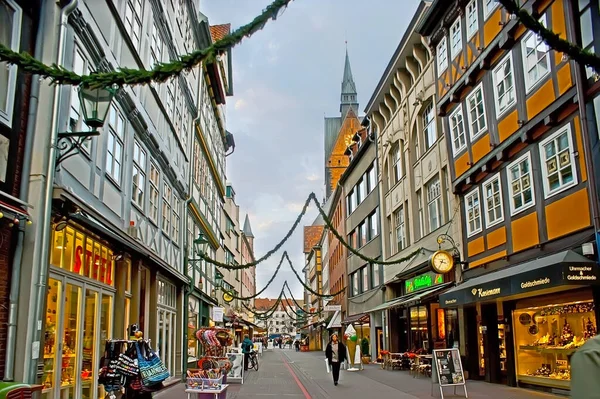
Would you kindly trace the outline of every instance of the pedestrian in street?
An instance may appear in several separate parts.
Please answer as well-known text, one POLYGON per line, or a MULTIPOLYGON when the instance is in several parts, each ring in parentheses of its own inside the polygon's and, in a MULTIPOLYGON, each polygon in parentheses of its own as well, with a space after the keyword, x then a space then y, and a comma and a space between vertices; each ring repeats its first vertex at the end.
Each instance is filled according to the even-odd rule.
POLYGON ((598 377, 600 370, 600 335, 590 339, 573 354, 571 358, 571 399, 600 399, 600 380, 598 377))
POLYGON ((248 335, 246 334, 242 343, 242 352, 244 355, 244 371, 248 371, 248 364, 250 353, 254 345, 253 344, 248 335))
POLYGON ((294 345, 297 353, 298 352, 300 351, 300 341, 296 339, 294 343, 294 345))
POLYGON ((325 354, 328 362, 332 370, 334 385, 338 385, 340 370, 341 363, 346 360, 346 348, 344 344, 338 340, 338 335, 335 333, 331 335, 330 341, 327 346, 325 354))

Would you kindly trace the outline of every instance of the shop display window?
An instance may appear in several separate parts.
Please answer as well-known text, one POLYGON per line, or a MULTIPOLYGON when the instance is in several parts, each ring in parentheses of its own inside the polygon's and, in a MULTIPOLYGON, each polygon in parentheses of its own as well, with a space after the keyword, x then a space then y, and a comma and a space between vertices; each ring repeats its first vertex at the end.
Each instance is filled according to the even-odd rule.
POLYGON ((459 347, 459 340, 460 336, 459 333, 459 326, 458 309, 445 309, 446 320, 445 324, 446 328, 446 339, 448 348, 459 347))
POLYGON ((515 310, 513 316, 515 343, 515 352, 517 356, 517 377, 520 382, 564 389, 569 389, 570 381, 570 356, 589 339, 595 336, 597 331, 593 300, 580 300, 582 301, 558 302, 542 306, 529 307, 515 310))
POLYGON ((101 283, 109 285, 114 287, 114 274, 115 262, 113 259, 113 251, 91 236, 74 229, 73 227, 69 226, 59 231, 52 230, 52 245, 50 257, 51 264, 55 266, 73 273, 93 279, 101 283))
POLYGON ((409 308, 410 317, 411 350, 415 351, 421 349, 429 352, 428 323, 428 310, 426 306, 418 306, 409 308))

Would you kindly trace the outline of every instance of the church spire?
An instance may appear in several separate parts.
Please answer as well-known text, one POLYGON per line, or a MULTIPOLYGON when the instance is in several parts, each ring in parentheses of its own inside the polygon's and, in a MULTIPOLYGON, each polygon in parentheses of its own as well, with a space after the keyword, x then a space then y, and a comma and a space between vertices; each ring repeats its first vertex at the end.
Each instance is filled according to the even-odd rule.
POLYGON ((346 46, 345 63, 342 83, 341 87, 340 110, 342 118, 345 118, 347 111, 351 106, 355 112, 358 113, 357 90, 354 82, 349 59, 347 45, 346 41, 346 46))

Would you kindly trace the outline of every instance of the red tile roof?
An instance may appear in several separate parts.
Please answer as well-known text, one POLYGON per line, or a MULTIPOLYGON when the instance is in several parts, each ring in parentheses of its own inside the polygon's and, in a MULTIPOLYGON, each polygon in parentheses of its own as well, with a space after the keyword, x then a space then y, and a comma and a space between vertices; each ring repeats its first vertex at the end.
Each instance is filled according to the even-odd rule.
POLYGON ((215 25, 210 26, 210 31, 213 42, 218 42, 216 41, 220 40, 231 32, 231 25, 232 24, 228 23, 227 24, 215 25))
POLYGON ((304 253, 310 253, 313 247, 318 244, 320 240, 323 233, 324 227, 323 225, 319 226, 304 226, 304 253))

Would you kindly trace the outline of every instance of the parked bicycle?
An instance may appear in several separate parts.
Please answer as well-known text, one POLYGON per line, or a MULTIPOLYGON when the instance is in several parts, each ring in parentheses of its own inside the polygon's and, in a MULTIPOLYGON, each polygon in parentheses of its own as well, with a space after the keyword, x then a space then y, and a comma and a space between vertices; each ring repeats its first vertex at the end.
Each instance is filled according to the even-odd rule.
POLYGON ((257 371, 259 370, 259 363, 257 353, 256 351, 252 350, 249 355, 248 362, 248 367, 251 368, 252 368, 257 371))

